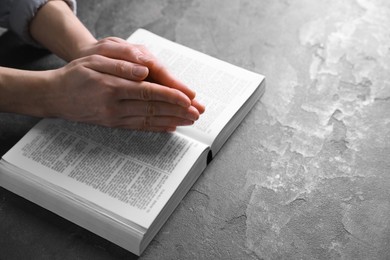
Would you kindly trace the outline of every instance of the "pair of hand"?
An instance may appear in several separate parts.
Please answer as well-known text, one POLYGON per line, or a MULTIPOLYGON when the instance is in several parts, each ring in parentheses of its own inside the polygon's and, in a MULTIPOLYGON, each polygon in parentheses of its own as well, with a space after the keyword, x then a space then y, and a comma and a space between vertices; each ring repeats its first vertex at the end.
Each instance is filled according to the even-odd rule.
POLYGON ((195 100, 195 93, 172 75, 144 46, 130 44, 122 39, 111 37, 81 48, 78 54, 79 58, 72 61, 62 68, 53 71, 53 86, 51 99, 54 115, 71 120, 97 124, 106 126, 153 131, 174 131, 177 126, 192 125, 204 111, 204 106, 195 100))

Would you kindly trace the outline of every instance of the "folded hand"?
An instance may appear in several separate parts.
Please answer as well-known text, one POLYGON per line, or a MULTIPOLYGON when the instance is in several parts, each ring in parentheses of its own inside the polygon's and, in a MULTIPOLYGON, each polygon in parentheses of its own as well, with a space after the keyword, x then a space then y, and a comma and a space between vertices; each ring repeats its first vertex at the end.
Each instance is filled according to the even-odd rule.
MULTIPOLYGON (((177 126, 192 125, 198 118, 202 110, 192 99, 194 94, 183 84, 171 77, 158 63, 145 61, 142 66, 116 57, 108 57, 100 55, 91 55, 73 61, 62 68, 52 71, 52 82, 50 92, 52 115, 72 120, 92 123, 112 127, 158 131, 174 131, 177 126), (156 82, 148 82, 145 78, 159 75, 163 78, 156 82), (167 87, 161 83, 170 83, 173 87, 167 87)), ((143 58, 135 56, 142 60, 143 58)))
POLYGON ((122 39, 115 37, 109 37, 98 41, 94 44, 82 47, 78 56, 83 57, 90 55, 96 54, 115 59, 122 60, 145 66, 149 69, 149 73, 146 79, 148 81, 156 83, 163 86, 179 90, 189 97, 192 104, 198 111, 201 115, 205 111, 205 107, 195 99, 195 92, 189 88, 183 83, 168 71, 166 67, 143 45, 132 44, 122 39))

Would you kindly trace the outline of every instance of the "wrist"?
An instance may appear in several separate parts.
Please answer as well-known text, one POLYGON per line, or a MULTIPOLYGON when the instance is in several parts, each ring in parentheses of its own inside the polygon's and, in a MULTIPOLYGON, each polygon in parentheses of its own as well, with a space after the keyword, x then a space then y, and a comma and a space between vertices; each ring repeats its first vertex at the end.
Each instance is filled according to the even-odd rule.
POLYGON ((16 113, 40 117, 46 117, 51 116, 50 109, 50 76, 49 78, 50 71, 28 71, 5 68, 0 68, 0 112, 16 113))
POLYGON ((81 22, 75 15, 69 6, 63 1, 50 1, 41 7, 32 21, 29 28, 31 36, 39 43, 64 60, 69 61, 76 59, 80 56, 81 49, 85 46, 96 43, 96 39, 81 22))

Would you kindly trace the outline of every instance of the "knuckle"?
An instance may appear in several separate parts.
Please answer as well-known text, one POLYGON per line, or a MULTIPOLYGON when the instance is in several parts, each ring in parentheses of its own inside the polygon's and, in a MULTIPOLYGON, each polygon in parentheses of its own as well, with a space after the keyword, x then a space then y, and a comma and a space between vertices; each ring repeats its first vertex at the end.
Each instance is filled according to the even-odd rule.
POLYGON ((109 87, 105 87, 105 95, 106 99, 110 101, 111 102, 121 96, 120 94, 121 92, 117 87, 113 86, 107 86, 109 87))
POLYGON ((115 37, 108 37, 98 41, 100 42, 96 45, 96 49, 97 53, 103 55, 109 53, 110 50, 112 45, 116 43, 115 37))
POLYGON ((111 82, 108 81, 103 75, 99 74, 91 74, 93 75, 89 75, 88 80, 89 85, 94 88, 98 92, 94 94, 101 95, 101 97, 105 97, 110 93, 111 93, 113 89, 111 86, 111 82))
POLYGON ((126 75, 127 67, 127 63, 125 61, 121 60, 117 60, 115 64, 115 71, 119 76, 126 75))
POLYGON ((147 105, 146 109, 146 113, 148 116, 152 116, 156 115, 156 107, 154 103, 152 102, 148 102, 147 105))
POLYGON ((141 90, 141 95, 140 99, 143 100, 148 101, 152 99, 152 87, 149 85, 147 84, 143 86, 141 90))
POLYGON ((82 65, 88 67, 98 64, 100 64, 102 61, 102 55, 98 54, 94 53, 96 54, 89 55, 84 57, 80 59, 82 65))
POLYGON ((84 57, 82 58, 73 60, 66 65, 66 67, 81 67, 79 66, 83 67, 84 62, 85 64, 86 57, 84 57))
POLYGON ((144 129, 147 129, 151 127, 151 117, 147 116, 146 117, 145 116, 143 120, 143 124, 142 128, 144 129))
POLYGON ((147 49, 145 45, 143 44, 136 44, 132 45, 136 48, 137 48, 138 51, 145 52, 147 49))
POLYGON ((108 36, 110 37, 107 37, 101 40, 101 42, 106 43, 110 43, 115 42, 117 38, 112 36, 108 36))
POLYGON ((138 47, 136 47, 138 46, 134 44, 130 44, 129 46, 128 44, 128 48, 130 52, 136 53, 140 51, 138 47))
POLYGON ((100 59, 101 57, 101 55, 95 53, 95 54, 90 55, 86 57, 87 62, 92 62, 100 59))
POLYGON ((84 74, 84 79, 86 83, 87 86, 93 86, 100 87, 101 85, 104 81, 100 75, 95 73, 89 73, 89 71, 86 71, 85 76, 84 74))
POLYGON ((107 43, 103 41, 101 44, 96 45, 96 50, 95 48, 96 52, 94 55, 98 54, 99 55, 103 55, 105 54, 106 46, 107 43))

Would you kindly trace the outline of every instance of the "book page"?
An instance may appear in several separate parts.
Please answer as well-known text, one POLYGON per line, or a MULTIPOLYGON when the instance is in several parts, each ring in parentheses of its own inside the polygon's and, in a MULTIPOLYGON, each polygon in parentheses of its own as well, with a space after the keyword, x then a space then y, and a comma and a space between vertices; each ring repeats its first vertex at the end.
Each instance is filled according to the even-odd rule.
POLYGON ((197 99, 202 103, 206 105, 206 111, 194 125, 190 127, 179 127, 178 131, 182 133, 193 137, 211 146, 215 138, 223 129, 229 121, 259 86, 264 78, 263 76, 222 61, 186 47, 170 41, 145 30, 140 29, 133 33, 127 41, 145 45, 162 62, 167 66, 170 71, 197 93, 197 99))
POLYGON ((32 173, 37 178, 54 189, 58 189, 65 196, 74 196, 79 200, 105 213, 112 211, 123 219, 127 219, 147 229, 161 210, 200 155, 208 147, 204 145, 179 134, 142 132, 119 129, 114 129, 65 121, 57 119, 44 119, 13 147, 2 159, 32 173))

